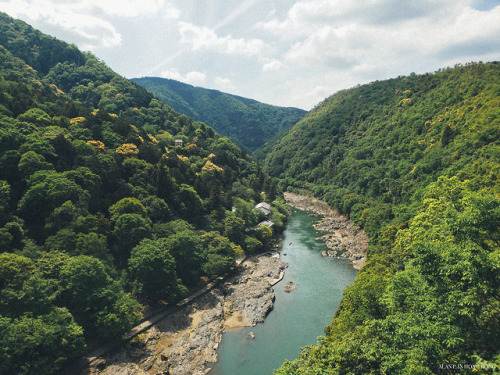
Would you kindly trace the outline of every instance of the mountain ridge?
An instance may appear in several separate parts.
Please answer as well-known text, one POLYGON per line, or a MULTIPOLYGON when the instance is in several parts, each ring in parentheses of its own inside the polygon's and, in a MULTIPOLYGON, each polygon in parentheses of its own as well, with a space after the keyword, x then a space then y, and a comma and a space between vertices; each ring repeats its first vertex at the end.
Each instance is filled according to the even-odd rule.
POLYGON ((256 100, 222 92, 218 90, 198 87, 175 80, 157 77, 144 77, 142 78, 133 78, 132 81, 150 91, 178 112, 186 114, 196 120, 201 121, 213 127, 217 131, 233 140, 237 144, 251 153, 268 141, 297 122, 307 111, 292 107, 283 107, 262 103, 256 100))

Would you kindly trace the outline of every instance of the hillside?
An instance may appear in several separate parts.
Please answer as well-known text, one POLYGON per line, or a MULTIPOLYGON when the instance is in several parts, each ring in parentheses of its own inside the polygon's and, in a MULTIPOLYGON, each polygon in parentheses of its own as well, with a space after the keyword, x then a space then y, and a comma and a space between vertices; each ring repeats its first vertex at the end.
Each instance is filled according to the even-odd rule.
POLYGON ((215 277, 232 270, 236 256, 266 249, 274 233, 280 233, 284 216, 273 206, 273 229, 252 230, 266 217, 253 208, 264 192, 269 202, 278 194, 277 187, 242 150, 207 126, 177 113, 143 89, 115 73, 92 55, 40 32, 0 12, 0 361, 0 374, 51 374, 86 351, 86 345, 118 337, 136 323, 151 305, 176 302, 204 278, 215 277))
POLYGON ((251 153, 268 141, 293 125, 305 115, 306 111, 296 108, 289 108, 270 105, 258 102, 254 100, 217 91, 193 86, 169 79, 148 77, 132 79, 132 81, 145 88, 176 111, 211 126, 219 133, 228 137, 239 146, 251 153))
POLYGON ((305 348, 296 361, 285 363, 276 374, 359 374, 374 373, 415 374, 452 373, 455 364, 473 364, 484 373, 491 373, 500 360, 500 292, 500 101, 500 63, 472 63, 442 70, 432 74, 414 75, 376 82, 340 92, 326 99, 286 133, 266 146, 265 170, 281 179, 281 185, 291 191, 308 191, 325 200, 365 229, 370 238, 367 265, 360 271, 354 285, 346 289, 340 308, 317 346, 305 348))

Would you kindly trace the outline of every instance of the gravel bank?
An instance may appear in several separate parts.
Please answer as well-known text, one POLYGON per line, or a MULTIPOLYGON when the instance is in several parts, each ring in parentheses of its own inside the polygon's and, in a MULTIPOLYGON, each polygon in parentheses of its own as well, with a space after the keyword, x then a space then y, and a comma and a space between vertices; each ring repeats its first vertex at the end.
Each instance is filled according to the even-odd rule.
POLYGON ((176 375, 205 375, 209 370, 208 365, 217 361, 217 349, 224 331, 244 326, 253 326, 263 321, 272 308, 275 296, 272 286, 286 267, 286 263, 275 257, 269 256, 262 256, 257 258, 249 258, 241 264, 242 271, 228 280, 220 287, 209 292, 182 309, 166 318, 113 353, 94 362, 91 368, 84 370, 84 374, 127 375, 165 374, 176 375))

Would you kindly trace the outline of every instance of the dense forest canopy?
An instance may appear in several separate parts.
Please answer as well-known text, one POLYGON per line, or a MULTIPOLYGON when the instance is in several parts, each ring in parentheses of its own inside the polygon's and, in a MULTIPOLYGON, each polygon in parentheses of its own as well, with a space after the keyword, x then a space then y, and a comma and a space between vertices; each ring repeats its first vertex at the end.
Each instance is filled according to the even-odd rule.
POLYGON ((277 374, 412 374, 455 373, 454 366, 467 364, 476 366, 480 373, 492 373, 500 361, 500 63, 470 63, 430 74, 416 75, 375 82, 340 92, 328 98, 282 136, 265 146, 265 170, 280 179, 282 186, 292 191, 307 191, 322 198, 365 229, 370 238, 367 264, 359 273, 354 285, 346 289, 340 308, 317 346, 304 348, 298 359, 284 364, 277 374))
POLYGON ((196 120, 201 121, 211 126, 219 133, 228 137, 248 152, 252 152, 277 135, 292 126, 305 115, 306 111, 296 108, 275 106, 258 102, 254 100, 213 90, 196 87, 173 80, 154 77, 132 79, 136 83, 145 88, 175 110, 196 120))
MULTIPOLYGON (((225 137, 219 136, 212 128, 174 111, 145 90, 115 73, 90 53, 83 53, 75 47, 43 34, 24 23, 0 14, 0 374, 50 374, 85 352, 86 344, 119 336, 133 326, 141 317, 146 307, 161 301, 171 303, 179 300, 204 277, 214 277, 232 270, 236 256, 265 249, 272 239, 271 229, 257 226, 265 217, 253 206, 264 198, 271 203, 278 194, 278 187, 246 154, 225 137)), ((284 215, 273 206, 274 234, 282 230, 284 215)))
MULTIPOLYGON (((270 202, 280 195, 280 188, 311 193, 322 198, 365 229, 371 239, 367 263, 352 286, 346 289, 340 308, 317 345, 305 348, 296 360, 285 362, 276 374, 411 374, 454 373, 454 366, 468 364, 487 374, 500 362, 500 182, 500 63, 474 63, 424 74, 379 81, 337 93, 321 103, 301 121, 258 151, 267 172, 281 179, 280 186, 230 140, 203 123, 180 114, 137 85, 113 72, 93 55, 37 31, 30 26, 0 13, 0 374, 52 374, 85 352, 87 343, 102 342, 128 331, 155 302, 175 303, 202 279, 230 271, 237 256, 262 250, 283 227, 284 207, 275 200, 272 231, 257 224, 266 218, 253 205, 264 199, 270 202)), ((279 114, 262 110, 261 122, 279 114)), ((272 135, 256 125, 264 141, 272 135)), ((230 106, 226 98, 213 101, 219 106, 230 106)))

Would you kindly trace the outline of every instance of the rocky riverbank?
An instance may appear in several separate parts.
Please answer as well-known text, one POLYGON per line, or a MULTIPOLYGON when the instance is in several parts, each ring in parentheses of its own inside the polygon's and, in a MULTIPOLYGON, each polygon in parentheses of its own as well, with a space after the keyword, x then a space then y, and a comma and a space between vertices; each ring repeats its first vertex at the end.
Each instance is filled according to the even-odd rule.
POLYGON ((322 240, 330 250, 323 252, 322 256, 339 257, 344 257, 350 259, 355 269, 360 269, 365 264, 368 245, 368 238, 364 232, 352 222, 332 208, 325 202, 313 197, 309 196, 286 192, 285 195, 286 202, 293 207, 317 215, 321 218, 319 222, 314 225, 314 229, 326 233, 322 236, 316 239, 322 240))
POLYGON ((183 375, 202 375, 209 372, 209 365, 217 361, 217 349, 225 330, 246 326, 253 326, 263 321, 273 307, 275 295, 272 287, 281 276, 287 264, 276 257, 270 255, 246 259, 241 265, 243 271, 224 282, 220 287, 213 289, 190 304, 169 316, 125 345, 117 351, 95 361, 85 374, 123 375, 143 375, 160 374, 183 375))

